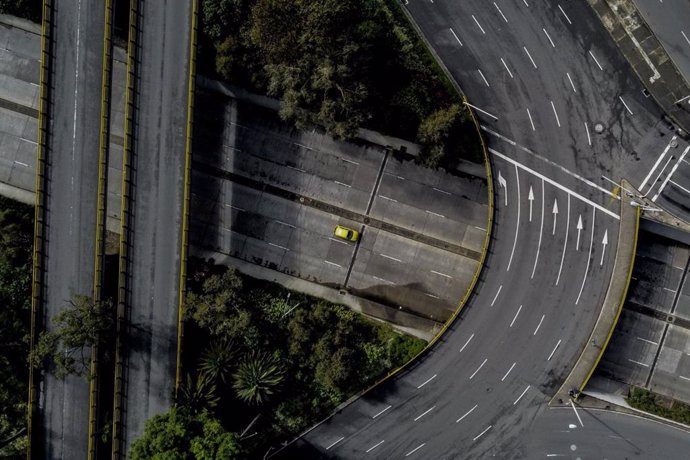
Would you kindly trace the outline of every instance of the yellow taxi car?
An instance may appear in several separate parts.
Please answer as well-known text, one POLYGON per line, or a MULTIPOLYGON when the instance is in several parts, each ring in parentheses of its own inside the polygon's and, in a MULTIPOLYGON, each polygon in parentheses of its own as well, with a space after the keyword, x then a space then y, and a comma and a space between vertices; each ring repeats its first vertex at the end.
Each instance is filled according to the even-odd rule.
POLYGON ((335 226, 334 234, 335 236, 342 239, 354 242, 358 241, 359 237, 359 232, 353 229, 339 225, 335 226))

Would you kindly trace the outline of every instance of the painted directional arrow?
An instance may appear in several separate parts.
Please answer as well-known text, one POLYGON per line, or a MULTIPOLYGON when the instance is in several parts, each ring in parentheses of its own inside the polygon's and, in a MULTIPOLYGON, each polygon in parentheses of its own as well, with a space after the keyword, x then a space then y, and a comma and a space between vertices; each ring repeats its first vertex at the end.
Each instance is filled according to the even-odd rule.
POLYGON ((578 233, 577 238, 576 246, 576 250, 579 251, 580 238, 582 229, 583 229, 583 224, 581 215, 579 215, 577 226, 578 233))
POLYGON ((529 222, 533 221, 532 220, 533 202, 535 198, 534 195, 532 186, 530 185, 529 193, 528 195, 529 205, 530 203, 529 212, 529 222))
POLYGON ((557 203, 557 199, 554 199, 553 210, 552 209, 553 217, 553 226, 552 235, 555 235, 556 226, 557 220, 557 216, 559 212, 557 203))
POLYGON ((600 266, 603 265, 604 258, 607 244, 608 244, 608 233, 606 229, 605 232, 602 242, 602 253, 600 262, 600 266))
POLYGON ((504 188, 505 196, 505 206, 509 205, 508 204, 507 188, 507 184, 505 179, 502 175, 500 170, 499 169, 498 181, 500 186, 504 188))

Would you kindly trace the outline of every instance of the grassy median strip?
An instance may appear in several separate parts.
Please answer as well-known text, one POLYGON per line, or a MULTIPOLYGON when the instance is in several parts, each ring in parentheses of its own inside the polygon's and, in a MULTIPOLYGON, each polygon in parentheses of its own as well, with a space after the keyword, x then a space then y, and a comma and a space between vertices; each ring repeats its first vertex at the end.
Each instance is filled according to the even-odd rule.
POLYGON ((631 387, 628 396, 626 400, 631 407, 686 425, 690 425, 690 405, 671 398, 662 396, 654 393, 646 389, 637 387, 631 387))

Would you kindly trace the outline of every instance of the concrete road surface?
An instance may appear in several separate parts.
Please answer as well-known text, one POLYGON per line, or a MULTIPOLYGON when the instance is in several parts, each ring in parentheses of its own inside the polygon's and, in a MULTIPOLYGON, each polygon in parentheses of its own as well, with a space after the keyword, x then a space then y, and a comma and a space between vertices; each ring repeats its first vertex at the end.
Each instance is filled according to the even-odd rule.
MULTIPOLYGON (((91 296, 94 282, 96 212, 101 97, 101 83, 105 5, 99 0, 81 1, 62 1, 54 6, 49 91, 50 108, 47 141, 47 168, 44 281, 43 306, 47 329, 52 329, 50 318, 66 307, 68 301, 76 294, 91 296)), ((64 380, 55 379, 48 371, 44 376, 39 403, 40 423, 44 432, 33 440, 46 449, 40 454, 47 458, 86 458, 88 441, 89 385, 84 378, 68 377, 64 380)))
MULTIPOLYGON (((469 305, 444 337, 422 361, 346 408, 304 436, 295 447, 305 446, 327 457, 484 458, 489 455, 510 456, 533 419, 562 382, 586 343, 608 287, 617 240, 620 204, 611 191, 622 176, 640 182, 670 138, 658 107, 642 93, 642 86, 586 2, 530 2, 469 0, 444 2, 411 1, 406 6, 438 55, 477 107, 493 160, 496 201, 494 236, 482 278, 469 305)), ((295 451, 285 450, 285 459, 295 451)))
POLYGON ((126 451, 143 432, 145 422, 151 417, 168 410, 171 405, 175 380, 179 282, 185 141, 187 114, 190 39, 192 4, 190 0, 173 0, 164 2, 140 1, 137 69, 135 110, 133 174, 133 191, 130 206, 131 214, 127 312, 128 328, 125 379, 124 443, 126 451))

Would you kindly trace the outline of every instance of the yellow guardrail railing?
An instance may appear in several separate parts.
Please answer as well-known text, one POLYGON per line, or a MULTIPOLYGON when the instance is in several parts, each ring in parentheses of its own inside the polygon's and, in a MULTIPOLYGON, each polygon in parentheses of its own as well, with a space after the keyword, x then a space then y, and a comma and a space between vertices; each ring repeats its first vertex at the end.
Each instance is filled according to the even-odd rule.
POLYGON ((184 182, 181 243, 178 300, 178 329, 175 386, 176 395, 182 379, 182 350, 184 335, 184 300, 186 289, 186 280, 188 252, 188 224, 189 220, 190 188, 192 153, 194 106, 194 92, 195 88, 197 33, 198 22, 198 0, 192 0, 192 12, 190 38, 188 88, 187 118, 185 148, 184 182))
MULTIPOLYGON (((113 5, 111 0, 105 0, 104 11, 104 25, 101 85, 101 106, 99 140, 98 178, 97 195, 94 274, 92 295, 93 301, 100 304, 102 300, 103 269, 104 263, 105 241, 106 200, 107 168, 109 141, 109 121, 111 66, 113 5)), ((89 460, 96 459, 99 387, 99 348, 97 344, 92 347, 90 365, 89 394, 89 418, 87 455, 89 460)))
MULTIPOLYGON (((50 55, 49 45, 52 8, 52 0, 43 0, 42 7, 41 36, 41 50, 39 70, 39 88, 37 130, 37 148, 35 186, 34 234, 32 263, 30 351, 34 349, 36 343, 40 318, 39 316, 42 309, 42 279, 45 205, 46 132, 47 126, 47 100, 49 63, 50 55)), ((39 372, 30 365, 29 370, 29 390, 27 410, 27 459, 32 459, 33 437, 35 430, 35 414, 38 396, 37 380, 39 372)))
POLYGON ((124 400, 124 343, 126 332, 127 274, 129 239, 129 223, 132 168, 131 166, 134 138, 133 134, 134 112, 136 57, 137 53, 136 42, 138 30, 138 16, 139 0, 130 0, 127 54, 126 81, 125 92, 124 134, 122 165, 121 200, 121 210, 119 256, 118 289, 116 329, 113 412, 112 429, 112 458, 116 460, 124 457, 122 450, 122 441, 123 421, 122 408, 124 400))

